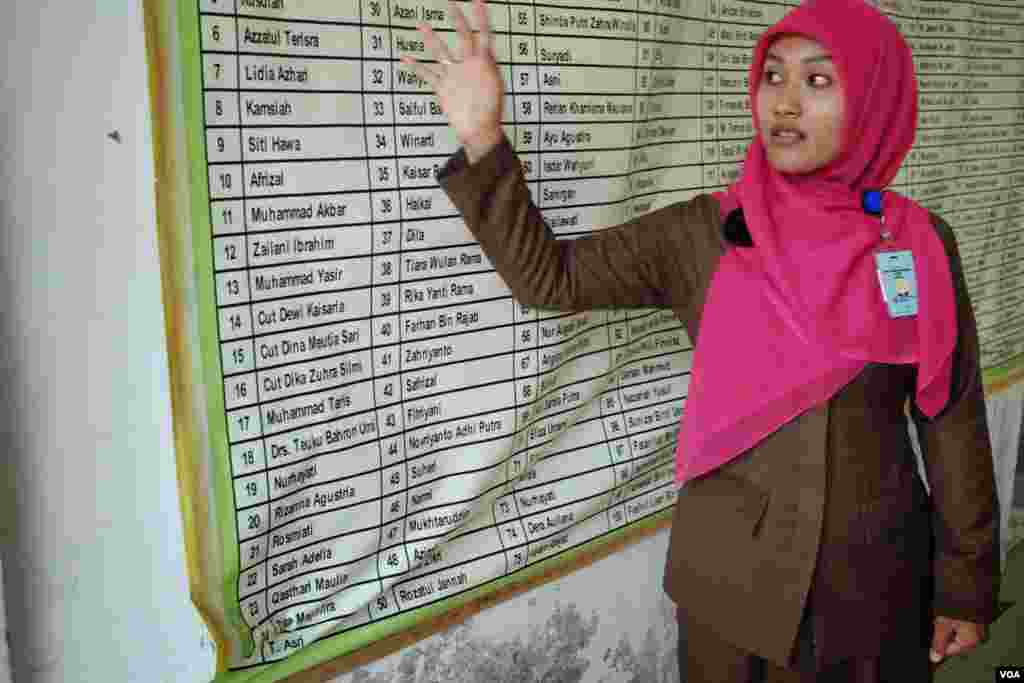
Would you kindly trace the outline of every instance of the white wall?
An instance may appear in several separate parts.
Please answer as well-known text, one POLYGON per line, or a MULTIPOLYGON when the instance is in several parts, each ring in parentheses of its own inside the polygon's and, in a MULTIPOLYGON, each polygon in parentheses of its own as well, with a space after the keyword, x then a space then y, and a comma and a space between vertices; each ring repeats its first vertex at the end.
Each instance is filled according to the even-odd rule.
POLYGON ((0 255, 0 478, 0 534, 14 677, 20 683, 127 681, 190 683, 209 680, 213 655, 201 647, 202 627, 188 600, 171 433, 171 418, 155 224, 154 178, 141 2, 5 2, 0 36, 6 51, 0 71, 0 233, 4 239, 0 255), (121 144, 107 137, 117 129, 121 144))

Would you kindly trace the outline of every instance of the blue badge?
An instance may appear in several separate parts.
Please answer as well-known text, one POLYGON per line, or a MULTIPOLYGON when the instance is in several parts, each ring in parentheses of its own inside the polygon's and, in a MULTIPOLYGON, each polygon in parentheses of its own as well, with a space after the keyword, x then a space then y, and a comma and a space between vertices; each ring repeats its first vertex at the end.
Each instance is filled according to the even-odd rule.
POLYGON ((887 305, 890 317, 894 318, 917 315, 918 309, 918 294, 912 253, 908 250, 879 252, 875 256, 879 282, 883 298, 887 305))

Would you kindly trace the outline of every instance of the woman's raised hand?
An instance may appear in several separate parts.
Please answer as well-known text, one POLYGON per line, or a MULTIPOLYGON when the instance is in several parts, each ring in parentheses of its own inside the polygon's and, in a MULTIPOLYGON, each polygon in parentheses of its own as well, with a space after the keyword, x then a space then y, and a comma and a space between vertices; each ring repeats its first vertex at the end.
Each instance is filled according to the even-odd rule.
POLYGON ((472 7, 479 33, 471 31, 467 20, 455 2, 450 2, 450 10, 459 38, 458 54, 454 57, 445 44, 427 23, 419 25, 418 29, 423 36, 428 53, 437 61, 438 65, 428 65, 403 55, 400 60, 414 69, 416 73, 433 88, 458 140, 464 147, 471 164, 479 159, 502 140, 503 132, 501 125, 504 90, 502 79, 493 54, 492 39, 484 0, 472 0, 472 7))

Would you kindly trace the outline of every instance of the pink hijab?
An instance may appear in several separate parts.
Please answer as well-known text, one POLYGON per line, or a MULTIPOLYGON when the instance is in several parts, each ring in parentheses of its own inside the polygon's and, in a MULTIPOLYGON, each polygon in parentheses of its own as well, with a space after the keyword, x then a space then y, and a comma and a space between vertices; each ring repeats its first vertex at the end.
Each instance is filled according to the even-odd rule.
POLYGON ((825 168, 805 176, 783 175, 770 166, 759 134, 749 147, 740 179, 718 198, 724 215, 741 206, 754 247, 729 247, 714 273, 703 312, 677 450, 678 484, 711 471, 748 450, 784 424, 836 394, 871 362, 917 364, 916 403, 927 416, 936 416, 948 400, 956 332, 955 301, 947 255, 925 208, 888 190, 884 194, 885 226, 894 236, 882 244, 880 221, 860 208, 862 190, 885 188, 893 179, 916 137, 917 89, 910 49, 890 20, 863 0, 807 0, 760 36, 750 70, 750 97, 753 104, 769 45, 781 34, 801 34, 829 49, 845 91, 847 124, 841 154, 825 168), (919 311, 915 317, 890 318, 880 292, 873 254, 881 250, 911 250, 917 275, 919 311))

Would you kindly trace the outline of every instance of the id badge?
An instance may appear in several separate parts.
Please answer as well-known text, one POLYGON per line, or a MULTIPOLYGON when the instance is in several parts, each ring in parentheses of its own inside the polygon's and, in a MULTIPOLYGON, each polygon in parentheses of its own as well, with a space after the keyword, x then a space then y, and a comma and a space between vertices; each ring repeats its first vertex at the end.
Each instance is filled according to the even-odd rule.
POLYGON ((876 265, 882 296, 887 305, 890 317, 894 318, 917 315, 918 311, 918 293, 912 252, 908 250, 901 251, 887 251, 876 253, 876 265))

